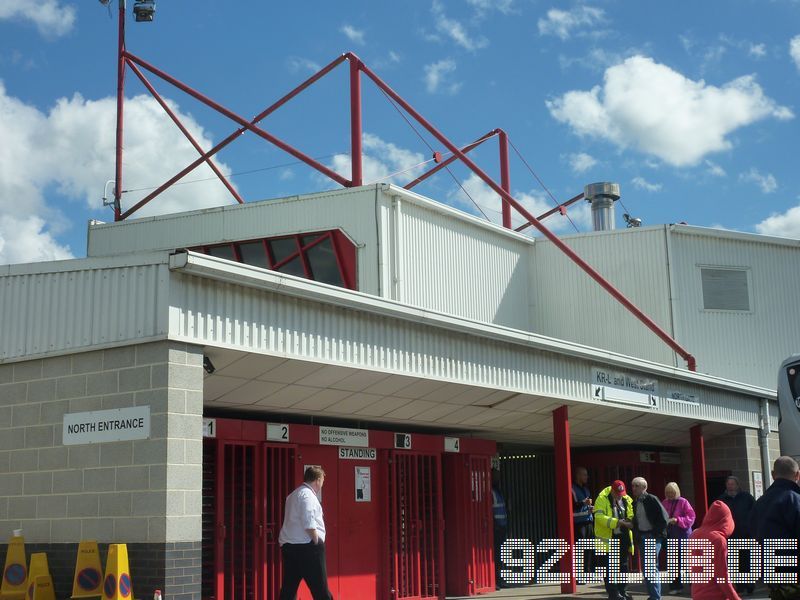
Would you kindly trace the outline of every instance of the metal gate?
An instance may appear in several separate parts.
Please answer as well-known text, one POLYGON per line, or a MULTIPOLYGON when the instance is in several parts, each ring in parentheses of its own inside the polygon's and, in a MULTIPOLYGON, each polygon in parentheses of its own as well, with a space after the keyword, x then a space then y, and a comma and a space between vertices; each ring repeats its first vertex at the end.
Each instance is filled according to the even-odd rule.
POLYGON ((398 599, 444 598, 442 581, 443 551, 443 529, 441 488, 442 484, 440 456, 394 451, 390 453, 388 486, 390 575, 392 597, 398 599))
POLYGON ((446 595, 472 595, 494 591, 493 532, 491 481, 491 457, 455 454, 444 458, 444 483, 445 519, 449 542, 446 554, 446 595))
POLYGON ((506 501, 508 513, 508 523, 507 538, 529 539, 536 544, 544 539, 557 537, 555 513, 555 496, 553 482, 555 478, 555 467, 553 454, 538 452, 522 451, 512 454, 510 449, 500 456, 500 489, 506 501))
POLYGON ((257 600, 258 541, 254 533, 257 527, 257 499, 256 495, 258 471, 256 467, 257 448, 255 444, 235 443, 219 443, 217 450, 217 504, 216 585, 216 598, 220 600, 257 600))
POLYGON ((282 578, 282 561, 278 539, 283 520, 284 501, 294 488, 295 449, 284 444, 279 446, 275 445, 263 445, 263 469, 261 469, 264 478, 263 495, 263 526, 262 531, 264 540, 261 579, 261 587, 264 591, 264 600, 278 600, 282 578))

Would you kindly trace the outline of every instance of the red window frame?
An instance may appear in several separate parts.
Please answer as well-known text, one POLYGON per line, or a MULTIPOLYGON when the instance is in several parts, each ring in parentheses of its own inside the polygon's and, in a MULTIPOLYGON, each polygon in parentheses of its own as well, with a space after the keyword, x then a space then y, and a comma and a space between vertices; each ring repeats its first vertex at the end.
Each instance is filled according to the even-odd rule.
POLYGON ((357 290, 356 265, 356 247, 350 239, 339 229, 320 232, 310 232, 270 237, 241 240, 225 243, 203 245, 190 250, 210 254, 213 249, 224 247, 230 248, 237 262, 243 262, 239 245, 257 242, 262 243, 269 269, 280 272, 281 268, 299 257, 305 278, 314 280, 313 272, 307 252, 326 240, 330 240, 342 285, 346 289, 357 290), (296 248, 294 252, 278 261, 274 257, 270 242, 287 239, 293 240, 296 248), (304 244, 302 239, 314 238, 304 244))

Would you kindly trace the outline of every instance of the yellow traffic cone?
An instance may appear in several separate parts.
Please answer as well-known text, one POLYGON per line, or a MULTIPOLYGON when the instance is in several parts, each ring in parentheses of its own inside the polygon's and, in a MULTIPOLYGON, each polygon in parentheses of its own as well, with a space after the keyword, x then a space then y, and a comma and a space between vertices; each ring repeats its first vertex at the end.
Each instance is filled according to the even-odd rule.
POLYGON ((32 596, 32 600, 56 600, 51 576, 49 575, 40 575, 35 577, 34 582, 31 586, 33 590, 32 596))
POLYGON ((130 574, 127 548, 126 544, 110 544, 109 548, 103 587, 102 596, 103 600, 131 600, 133 597, 133 592, 130 574))
POLYGON ((26 560, 24 539, 21 535, 12 537, 8 545, 8 549, 3 574, 2 582, 0 585, 0 600, 24 600, 26 595, 28 574, 26 567, 26 560))
POLYGON ((91 540, 85 540, 80 542, 77 555, 75 573, 73 583, 72 599, 75 600, 85 598, 96 598, 102 596, 103 580, 103 576, 101 562, 99 554, 97 541, 91 540))
POLYGON ((34 590, 37 579, 40 576, 50 576, 48 562, 46 553, 33 553, 31 556, 30 566, 28 576, 28 586, 26 596, 27 600, 33 600, 34 596, 34 590))

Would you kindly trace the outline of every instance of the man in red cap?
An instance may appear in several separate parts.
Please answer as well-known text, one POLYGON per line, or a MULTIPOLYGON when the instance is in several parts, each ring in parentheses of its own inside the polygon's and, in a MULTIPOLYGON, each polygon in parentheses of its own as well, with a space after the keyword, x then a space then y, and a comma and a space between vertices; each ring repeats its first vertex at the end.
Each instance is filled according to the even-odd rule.
MULTIPOLYGON (((624 482, 616 479, 612 484, 601 491, 595 503, 594 518, 595 537, 599 539, 607 553, 610 551, 610 540, 618 540, 619 562, 620 573, 627 573, 629 558, 633 553, 632 523, 633 515, 633 504, 631 499, 627 494, 624 482)), ((610 572, 604 579, 605 587, 609 600, 629 600, 633 597, 626 592, 626 583, 616 583, 609 579, 610 572)))

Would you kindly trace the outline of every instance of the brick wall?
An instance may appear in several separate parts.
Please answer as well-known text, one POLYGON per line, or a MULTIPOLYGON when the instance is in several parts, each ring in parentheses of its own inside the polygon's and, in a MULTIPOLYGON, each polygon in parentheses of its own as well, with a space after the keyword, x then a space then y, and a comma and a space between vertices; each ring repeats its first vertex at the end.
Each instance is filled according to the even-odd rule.
MULTIPOLYGON (((752 471, 762 471, 761 457, 757 430, 747 429, 742 428, 727 434, 705 440, 706 471, 729 471, 740 480, 743 489, 752 493, 752 471)), ((681 456, 680 478, 682 494, 694 504, 694 488, 692 472, 692 456, 690 447, 680 448, 681 456)), ((770 461, 770 468, 775 459, 780 456, 779 439, 777 431, 769 434, 768 442, 770 461)), ((708 498, 710 502, 724 491, 720 489, 717 493, 708 498)))
MULTIPOLYGON (((0 541, 6 541, 14 529, 22 528, 28 546, 50 545, 60 554, 71 551, 74 562, 76 543, 82 539, 94 539, 102 543, 125 543, 156 552, 158 564, 168 564, 167 555, 183 542, 197 548, 198 562, 201 534, 202 489, 202 349, 172 342, 157 342, 106 350, 0 365, 0 541), (151 408, 151 437, 146 440, 67 446, 61 445, 63 414, 147 405, 151 408)), ((165 566, 157 577, 166 583, 169 576, 165 566)), ((138 577, 149 578, 144 567, 138 577)), ((194 552, 191 548, 180 548, 180 552, 194 552)), ((199 564, 197 594, 199 599, 199 564)))

